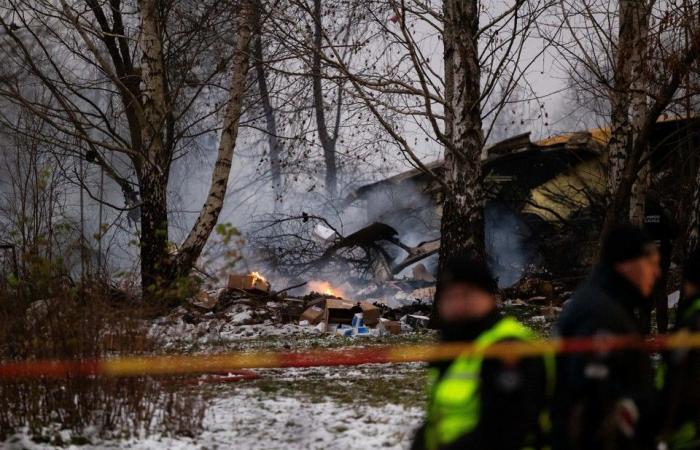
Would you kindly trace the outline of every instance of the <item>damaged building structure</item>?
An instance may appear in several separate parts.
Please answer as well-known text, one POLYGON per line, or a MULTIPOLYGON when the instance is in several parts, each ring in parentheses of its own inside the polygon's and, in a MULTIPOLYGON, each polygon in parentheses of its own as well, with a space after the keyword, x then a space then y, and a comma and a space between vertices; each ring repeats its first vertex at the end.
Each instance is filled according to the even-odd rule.
MULTIPOLYGON (((482 166, 486 196, 485 215, 487 254, 502 287, 508 286, 518 281, 527 270, 540 270, 560 274, 584 271, 594 257, 603 210, 606 175, 608 129, 603 128, 559 135, 532 142, 530 133, 522 134, 492 145, 485 150, 482 166)), ((439 245, 441 187, 430 175, 419 169, 413 169, 356 189, 346 200, 346 206, 362 209, 372 227, 385 227, 377 236, 376 242, 382 241, 380 256, 388 276, 404 274, 419 262, 434 273, 439 245)), ((682 174, 692 180, 697 169, 687 156, 698 148, 699 127, 696 119, 665 118, 656 124, 650 147, 650 161, 653 177, 650 191, 676 205, 687 192, 675 185, 670 173, 682 174)), ((426 166, 439 177, 444 170, 444 161, 438 160, 426 166)))

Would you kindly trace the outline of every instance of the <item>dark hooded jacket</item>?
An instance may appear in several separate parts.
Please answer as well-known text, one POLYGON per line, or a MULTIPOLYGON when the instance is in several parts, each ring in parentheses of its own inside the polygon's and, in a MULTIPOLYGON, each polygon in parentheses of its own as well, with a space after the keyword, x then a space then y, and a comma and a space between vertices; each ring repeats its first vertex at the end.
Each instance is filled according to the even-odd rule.
MULTIPOLYGON (((653 375, 649 355, 637 349, 613 352, 590 354, 576 354, 560 356, 557 363, 557 387, 552 413, 555 429, 555 448, 595 450, 632 448, 636 449, 653 448, 653 427, 645 425, 653 412, 654 400, 653 375), (615 409, 621 399, 632 400, 639 412, 639 419, 633 437, 625 437, 619 430, 614 419, 615 409)), ((594 270, 565 306, 556 327, 557 334, 563 338, 627 335, 641 336, 635 316, 635 309, 645 303, 637 288, 607 265, 601 265, 594 270)))

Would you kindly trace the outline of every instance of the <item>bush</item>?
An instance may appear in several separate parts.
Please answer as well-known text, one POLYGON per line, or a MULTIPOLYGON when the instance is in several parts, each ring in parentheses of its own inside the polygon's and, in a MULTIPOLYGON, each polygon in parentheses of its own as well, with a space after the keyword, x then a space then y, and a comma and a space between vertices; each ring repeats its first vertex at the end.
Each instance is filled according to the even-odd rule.
MULTIPOLYGON (((121 438, 154 433, 194 435, 201 429, 205 403, 199 396, 173 383, 150 377, 115 378, 94 376, 60 379, 32 379, 0 380, 0 442, 23 428, 36 440, 62 444, 66 434, 57 431, 69 429, 72 443, 86 442, 88 438, 121 438)), ((96 283, 73 286, 68 282, 58 279, 49 280, 13 282, 10 288, 0 293, 0 359, 7 361, 50 359, 86 360, 120 355, 149 354, 155 346, 147 336, 147 328, 138 302, 115 298, 108 287, 96 283), (46 297, 37 299, 37 285, 46 297)))

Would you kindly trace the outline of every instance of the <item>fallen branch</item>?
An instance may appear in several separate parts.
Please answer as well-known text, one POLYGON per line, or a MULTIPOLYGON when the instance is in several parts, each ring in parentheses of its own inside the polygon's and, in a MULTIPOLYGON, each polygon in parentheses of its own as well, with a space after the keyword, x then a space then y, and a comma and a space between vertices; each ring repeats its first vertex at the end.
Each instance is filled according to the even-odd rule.
POLYGON ((291 286, 276 292, 274 292, 274 295, 278 296, 281 294, 294 289, 304 286, 308 284, 308 282, 303 282, 296 285, 291 286))

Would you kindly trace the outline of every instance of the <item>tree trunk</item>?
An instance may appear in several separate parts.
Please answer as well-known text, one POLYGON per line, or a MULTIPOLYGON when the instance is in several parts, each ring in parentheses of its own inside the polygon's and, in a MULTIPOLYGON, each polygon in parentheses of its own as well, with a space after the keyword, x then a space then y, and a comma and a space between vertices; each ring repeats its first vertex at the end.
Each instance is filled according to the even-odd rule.
MULTIPOLYGON (((632 73, 632 56, 634 44, 634 10, 638 0, 619 0, 619 20, 618 43, 613 89, 610 94, 611 108, 611 134, 608 146, 608 162, 607 195, 608 207, 614 197, 619 185, 631 143, 631 125, 629 115, 631 98, 630 91, 632 73)), ((620 211, 618 216, 622 217, 623 212, 620 211)))
MULTIPOLYGON (((167 93, 165 71, 163 60, 163 45, 161 33, 161 22, 156 0, 140 0, 139 4, 141 15, 141 27, 142 73, 144 105, 144 116, 141 123, 143 139, 145 144, 143 150, 146 161, 145 166, 155 165, 155 171, 167 171, 167 165, 170 161, 163 144, 163 132, 168 106, 166 98, 167 93)), ((152 173, 147 168, 145 174, 152 173)))
POLYGON ((249 65, 249 51, 252 32, 252 5, 250 1, 245 1, 242 6, 233 64, 231 84, 229 90, 229 95, 217 157, 207 198, 197 220, 178 253, 177 272, 178 276, 185 276, 191 269, 200 255, 218 220, 219 215, 223 206, 228 184, 239 126, 246 86, 246 81, 249 65))
POLYGON ((141 269, 142 287, 145 297, 161 296, 171 282, 170 265, 167 248, 168 238, 167 190, 170 156, 164 146, 163 135, 167 108, 165 70, 163 63, 163 48, 161 24, 157 0, 141 0, 138 2, 141 22, 141 33, 140 37, 143 93, 143 114, 140 125, 143 144, 141 155, 133 158, 135 167, 140 168, 141 208, 141 269))
POLYGON ((479 22, 478 2, 474 0, 447 0, 445 4, 445 54, 448 59, 446 79, 452 80, 449 87, 452 123, 451 148, 446 149, 445 162, 445 178, 448 188, 445 193, 442 216, 441 233, 440 268, 442 269, 447 259, 455 254, 467 251, 472 252, 480 257, 484 256, 484 238, 483 195, 481 183, 481 154, 483 146, 483 135, 480 108, 480 73, 477 37, 479 22))
POLYGON ((645 92, 644 57, 646 53, 649 6, 647 0, 620 0, 619 5, 620 14, 619 19, 618 44, 614 77, 614 87, 610 94, 611 108, 611 135, 608 147, 607 207, 601 239, 619 222, 627 219, 641 224, 644 212, 644 200, 648 186, 649 177, 644 176, 633 179, 623 180, 625 169, 629 162, 630 154, 646 122, 647 112, 647 98, 645 92), (615 200, 622 190, 628 193, 619 201, 615 200))
POLYGON ((270 164, 272 189, 273 194, 274 210, 278 212, 282 197, 282 180, 280 154, 281 150, 281 146, 278 137, 275 114, 271 103, 263 60, 262 29, 260 10, 260 5, 257 1, 254 6, 254 30, 255 36, 253 46, 253 55, 258 87, 264 115, 266 123, 266 128, 268 140, 270 164))
POLYGON ((337 137, 331 137, 328 131, 325 113, 325 105, 322 87, 321 59, 322 45, 322 0, 314 0, 314 20, 315 24, 314 37, 314 53, 312 57, 312 73, 313 95, 314 106, 319 138, 323 151, 325 166, 325 179, 326 189, 329 199, 335 199, 337 192, 337 169, 335 147, 337 137))
MULTIPOLYGON (((638 174, 638 176, 632 188, 629 211, 629 222, 637 226, 643 226, 645 214, 646 198, 651 182, 651 173, 650 164, 646 163, 641 168, 638 174)), ((648 157, 648 149, 644 154, 643 158, 648 157)))
POLYGON ((164 291, 171 282, 168 248, 167 182, 167 178, 154 169, 151 173, 144 174, 141 181, 141 232, 140 241, 141 263, 141 276, 144 298, 157 299, 164 295, 164 291))
MULTIPOLYGON (((647 0, 640 0, 633 12, 633 28, 632 33, 634 37, 631 60, 632 72, 632 77, 630 85, 631 95, 631 129, 633 142, 640 133, 641 129, 645 122, 648 109, 647 93, 648 89, 648 80, 646 66, 646 60, 648 41, 648 27, 649 17, 647 0)), ((651 170, 650 163, 646 163, 641 168, 636 181, 633 186, 630 201, 630 208, 629 221, 635 225, 642 226, 644 221, 646 196, 651 182, 651 170)), ((646 159, 650 150, 646 148, 641 158, 646 159)))
POLYGON ((605 236, 615 225, 619 219, 619 212, 629 205, 629 199, 631 191, 638 174, 644 153, 647 149, 653 128, 660 116, 672 101, 682 81, 690 71, 691 67, 700 59, 700 31, 696 30, 689 41, 690 47, 684 52, 680 54, 677 61, 671 66, 672 70, 666 80, 666 84, 661 87, 654 97, 653 101, 648 108, 644 122, 640 127, 639 132, 630 148, 630 152, 620 177, 620 181, 614 194, 608 205, 601 235, 605 236))

